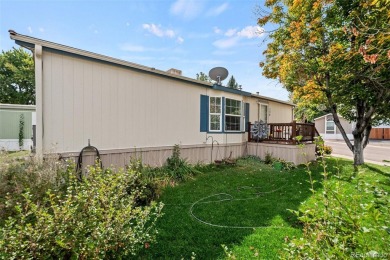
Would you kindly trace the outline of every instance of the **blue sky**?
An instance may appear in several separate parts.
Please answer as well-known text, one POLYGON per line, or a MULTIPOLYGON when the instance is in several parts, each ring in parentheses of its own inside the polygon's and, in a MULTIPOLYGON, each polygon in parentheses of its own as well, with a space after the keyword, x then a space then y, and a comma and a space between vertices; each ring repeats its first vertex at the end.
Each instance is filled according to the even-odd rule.
POLYGON ((10 0, 0 0, 0 50, 8 50, 16 45, 9 37, 8 30, 12 29, 19 33, 113 57, 164 70, 174 68, 182 70, 184 76, 195 78, 197 73, 202 72, 208 73, 211 68, 218 66, 226 67, 229 72, 229 78, 232 74, 245 91, 258 92, 263 95, 283 100, 288 100, 288 93, 277 81, 264 78, 258 65, 263 59, 262 53, 265 47, 263 42, 266 37, 256 22, 258 16, 256 10, 265 1, 239 0, 224 1, 214 0, 121 0, 102 1, 92 0, 77 1, 73 0, 32 1, 10 0))

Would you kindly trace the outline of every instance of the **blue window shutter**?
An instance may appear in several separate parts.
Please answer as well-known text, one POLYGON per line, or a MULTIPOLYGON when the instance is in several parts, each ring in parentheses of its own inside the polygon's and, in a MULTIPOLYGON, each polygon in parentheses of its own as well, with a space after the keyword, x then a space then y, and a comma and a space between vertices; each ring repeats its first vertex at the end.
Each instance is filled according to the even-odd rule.
POLYGON ((206 132, 208 131, 209 119, 209 96, 205 95, 201 95, 200 98, 200 132, 206 132))
POLYGON ((249 103, 245 103, 245 132, 248 132, 249 131, 248 126, 249 120, 249 116, 250 104, 249 103))

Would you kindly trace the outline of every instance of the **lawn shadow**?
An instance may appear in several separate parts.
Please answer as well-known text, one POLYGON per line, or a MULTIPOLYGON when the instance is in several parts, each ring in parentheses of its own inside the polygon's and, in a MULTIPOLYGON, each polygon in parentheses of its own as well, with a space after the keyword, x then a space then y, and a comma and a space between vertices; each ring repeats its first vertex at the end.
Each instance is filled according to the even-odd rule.
MULTIPOLYGON (((222 244, 231 247, 241 244, 246 238, 255 233, 259 229, 263 229, 269 237, 273 232, 268 230, 277 229, 277 241, 272 242, 272 238, 267 239, 279 247, 283 237, 298 233, 300 227, 297 217, 287 209, 297 210, 303 201, 312 195, 309 179, 306 169, 302 167, 289 171, 276 171, 271 167, 253 159, 246 159, 238 162, 237 166, 224 168, 215 168, 211 171, 200 175, 195 179, 173 188, 169 187, 165 189, 161 199, 166 205, 163 210, 164 215, 158 222, 157 227, 159 231, 157 238, 157 243, 153 243, 138 256, 142 259, 190 259, 193 251, 197 259, 216 259, 224 256, 222 244)), ((312 178, 317 181, 314 185, 314 191, 322 187, 321 181, 323 177, 319 171, 320 167, 318 164, 313 164, 312 178)))
MULTIPOLYGON (((381 175, 388 178, 390 177, 390 166, 382 166, 370 164, 366 164, 356 167, 353 165, 353 161, 348 159, 338 158, 333 158, 332 160, 328 160, 327 163, 330 175, 331 176, 336 176, 339 180, 351 183, 353 179, 359 177, 359 171, 364 170, 365 168, 371 171, 381 175), (381 170, 387 167, 388 171, 381 170)), ((380 182, 386 185, 390 185, 390 181, 387 183, 380 182)))
MULTIPOLYGON (((372 171, 376 173, 380 174, 386 177, 390 178, 390 172, 385 172, 380 169, 378 169, 378 168, 368 164, 365 164, 365 168, 366 167, 372 171)), ((390 167, 387 166, 389 171, 390 171, 390 167)))

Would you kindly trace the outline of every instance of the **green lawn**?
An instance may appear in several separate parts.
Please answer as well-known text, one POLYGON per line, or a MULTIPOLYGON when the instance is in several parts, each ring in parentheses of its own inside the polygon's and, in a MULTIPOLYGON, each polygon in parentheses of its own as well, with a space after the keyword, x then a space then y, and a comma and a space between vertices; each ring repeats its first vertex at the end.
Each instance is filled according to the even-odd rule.
MULTIPOLYGON (((227 245, 229 251, 233 250, 235 255, 242 258, 259 258, 276 259, 278 253, 287 237, 300 236, 301 232, 296 219, 287 209, 297 209, 302 201, 306 200, 311 194, 309 190, 308 176, 303 167, 290 171, 278 171, 254 159, 239 160, 237 166, 231 167, 216 167, 209 171, 196 176, 196 178, 174 187, 166 187, 160 199, 165 205, 163 210, 164 215, 159 221, 157 226, 159 231, 157 243, 144 250, 140 257, 152 259, 160 258, 185 259, 190 259, 193 251, 198 259, 212 259, 223 258, 225 254, 221 244, 227 245)), ((316 179, 320 180, 321 176, 318 172, 313 174, 316 179)), ((318 181, 316 188, 321 187, 318 181)))
MULTIPOLYGON (((282 252, 286 241, 296 237, 302 237, 301 226, 293 214, 287 209, 297 210, 304 201, 308 201, 307 205, 315 204, 320 191, 314 197, 310 190, 311 186, 306 168, 302 167, 288 171, 276 171, 271 167, 255 159, 238 160, 237 166, 229 167, 216 167, 198 175, 193 179, 173 187, 165 188, 160 199, 165 205, 163 210, 164 215, 159 221, 157 225, 159 232, 156 243, 152 243, 149 248, 143 250, 137 257, 143 259, 190 259, 195 255, 196 259, 221 259, 226 258, 227 253, 231 253, 238 259, 278 259, 278 253, 282 252)), ((353 170, 352 161, 340 159, 330 158, 326 160, 330 183, 342 183, 343 189, 346 194, 361 194, 355 187, 357 182, 363 180, 374 185, 379 185, 389 191, 390 179, 390 167, 371 165, 363 166, 358 174, 359 178, 353 177, 353 170)), ((323 177, 323 169, 321 165, 315 163, 310 166, 313 180, 317 181, 314 185, 314 190, 322 189, 323 177)), ((379 249, 384 250, 386 242, 380 242, 379 249)), ((363 200, 370 200, 374 197, 363 197, 363 200)), ((388 236, 379 241, 388 241, 388 236)))

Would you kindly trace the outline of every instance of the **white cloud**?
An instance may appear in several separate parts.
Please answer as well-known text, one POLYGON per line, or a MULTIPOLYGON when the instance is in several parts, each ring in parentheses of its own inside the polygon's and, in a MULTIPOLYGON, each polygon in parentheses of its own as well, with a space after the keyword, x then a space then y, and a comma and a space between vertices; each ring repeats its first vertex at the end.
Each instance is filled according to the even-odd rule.
POLYGON ((34 33, 33 32, 31 26, 28 26, 27 28, 30 34, 34 33))
POLYGON ((161 27, 154 25, 156 24, 144 24, 142 25, 143 29, 144 29, 155 35, 159 37, 163 37, 164 36, 164 32, 159 28, 161 27))
MULTIPOLYGON (((257 26, 248 26, 240 30, 236 29, 228 29, 223 35, 227 37, 226 38, 220 39, 214 42, 213 45, 220 49, 225 49, 230 48, 235 46, 239 43, 241 39, 245 38, 249 39, 261 37, 264 31, 261 27, 257 26)), ((214 31, 218 30, 219 33, 222 33, 222 31, 216 27, 214 27, 214 31)), ((248 43, 242 43, 239 45, 244 45, 248 43)))
POLYGON ((186 19, 192 19, 198 16, 201 12, 203 8, 203 1, 197 0, 177 0, 171 5, 170 12, 175 15, 180 16, 186 19))
POLYGON ((171 38, 175 37, 175 32, 172 30, 168 29, 166 30, 162 28, 161 27, 160 25, 150 24, 144 24, 142 25, 143 29, 144 29, 148 31, 154 35, 160 37, 167 37, 171 38))
POLYGON ((165 33, 165 35, 169 37, 170 38, 176 37, 175 36, 175 34, 173 30, 166 30, 165 33))
POLYGON ((225 33, 224 35, 230 37, 235 35, 237 31, 237 29, 228 29, 225 33))
POLYGON ((126 25, 127 27, 130 26, 130 22, 126 22, 126 25))
POLYGON ((239 40, 239 37, 230 37, 232 38, 221 39, 214 42, 213 41, 213 45, 217 47, 218 48, 223 49, 230 48, 236 46, 239 40))
POLYGON ((227 3, 223 3, 223 4, 212 9, 207 12, 207 16, 217 16, 224 12, 228 8, 229 4, 227 3))
POLYGON ((181 44, 185 41, 184 40, 183 38, 179 36, 178 38, 177 36, 177 41, 180 45, 181 44))
POLYGON ((258 37, 261 37, 264 32, 264 29, 258 26, 247 26, 237 33, 238 36, 250 39, 258 37))
POLYGON ((39 30, 42 34, 45 30, 43 29, 45 28, 40 27, 39 30))
POLYGON ((223 33, 222 32, 222 30, 217 27, 214 27, 213 29, 214 33, 219 34, 223 33))

